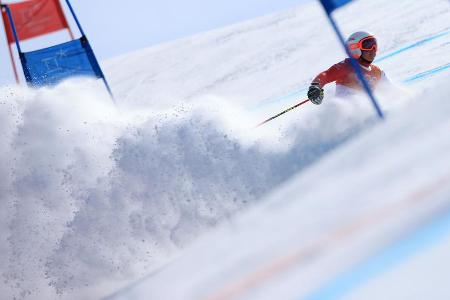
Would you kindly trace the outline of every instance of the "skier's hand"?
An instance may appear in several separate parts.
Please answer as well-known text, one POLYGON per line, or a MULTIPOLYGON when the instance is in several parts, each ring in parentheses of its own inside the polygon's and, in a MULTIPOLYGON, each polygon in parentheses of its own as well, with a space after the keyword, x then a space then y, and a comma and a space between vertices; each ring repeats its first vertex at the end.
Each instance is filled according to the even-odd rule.
POLYGON ((321 104, 324 97, 324 92, 322 88, 320 87, 318 83, 312 83, 310 87, 309 88, 307 95, 310 101, 315 104, 318 105, 320 105, 321 104))

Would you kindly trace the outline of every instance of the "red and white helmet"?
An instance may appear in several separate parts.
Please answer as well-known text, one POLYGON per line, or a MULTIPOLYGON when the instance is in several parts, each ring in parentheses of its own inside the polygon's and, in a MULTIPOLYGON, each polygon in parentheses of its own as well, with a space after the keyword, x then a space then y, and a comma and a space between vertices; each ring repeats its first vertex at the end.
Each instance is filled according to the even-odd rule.
POLYGON ((347 39, 347 46, 350 52, 355 59, 359 59, 362 54, 362 50, 370 51, 371 50, 377 50, 377 41, 375 37, 371 34, 367 32, 363 31, 359 31, 354 33, 347 39))

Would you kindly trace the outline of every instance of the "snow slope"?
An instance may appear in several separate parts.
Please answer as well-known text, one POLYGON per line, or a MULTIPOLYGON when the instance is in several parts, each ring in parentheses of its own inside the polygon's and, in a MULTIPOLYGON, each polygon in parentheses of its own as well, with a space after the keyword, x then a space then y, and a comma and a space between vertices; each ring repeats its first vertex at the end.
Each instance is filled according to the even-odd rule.
MULTIPOLYGON (((331 98, 321 107, 307 105, 257 130, 251 129, 254 124, 296 102, 304 96, 303 86, 318 72, 344 56, 316 2, 295 9, 127 55, 105 63, 105 70, 118 101, 116 108, 96 82, 73 79, 52 89, 30 90, 13 86, 0 88, 1 141, 0 172, 0 268, 2 276, 0 295, 6 299, 98 299, 180 257, 167 268, 130 289, 118 293, 116 297, 146 296, 150 287, 156 298, 167 299, 213 295, 226 287, 230 279, 241 277, 274 258, 318 240, 334 227, 352 223, 362 210, 368 214, 388 207, 408 192, 409 181, 393 181, 393 174, 410 175, 418 189, 440 178, 446 160, 426 159, 430 153, 444 152, 447 108, 440 95, 422 105, 422 95, 414 91, 426 89, 430 93, 449 76, 445 69, 409 82, 410 98, 380 94, 383 107, 392 115, 385 124, 376 123, 372 109, 366 99, 339 102, 331 98), (228 221, 231 227, 224 227, 188 249, 183 250, 212 227, 228 221), (352 138, 352 142, 312 167, 324 155, 352 138), (427 171, 425 178, 404 171, 408 167, 427 171), (296 229, 309 228, 309 233, 294 243, 291 237, 302 233, 296 229), (415 134, 422 135, 427 143, 419 144, 411 138, 415 134), (231 217, 244 210, 250 214, 234 221, 231 217), (356 185, 354 204, 346 191, 356 185), (394 194, 381 202, 373 200, 390 191, 394 194), (388 158, 393 165, 390 169, 378 168, 388 158), (437 137, 428 136, 427 126, 434 126, 437 137), (375 151, 374 159, 366 161, 367 150, 375 151), (288 208, 268 212, 283 202, 288 208), (339 190, 328 183, 339 178, 339 190), (386 186, 392 181, 391 190, 380 190, 375 187, 386 186), (316 197, 322 202, 321 207, 311 203, 316 197), (359 209, 348 209, 344 202, 359 209), (417 103, 406 110, 405 104, 417 103), (356 200, 365 200, 367 207, 356 200), (360 193, 368 198, 356 197, 360 193)), ((380 36, 382 55, 398 53, 379 62, 392 79, 399 82, 449 63, 449 8, 447 0, 411 1, 363 1, 355 2, 337 13, 337 18, 347 33, 362 27, 380 36), (403 51, 407 46, 440 34, 437 38, 403 51), (370 11, 370 17, 353 18, 362 11, 370 11)), ((294 270, 293 277, 282 274, 287 296, 301 296, 310 287, 324 283, 325 258, 340 263, 335 269, 336 274, 352 265, 348 257, 362 260, 409 228, 411 223, 427 219, 439 203, 439 198, 420 213, 403 216, 392 232, 377 226, 358 252, 349 256, 345 249, 355 244, 345 244, 340 257, 319 257, 313 265, 318 274, 301 288, 293 288, 289 281, 305 275, 294 270)), ((279 291, 279 285, 271 283, 272 292, 279 291)), ((257 288, 248 294, 262 292, 257 288)))
POLYGON ((426 90, 419 96, 432 95, 432 100, 411 102, 412 106, 397 114, 330 154, 309 170, 294 177, 270 195, 257 207, 207 235, 184 252, 182 256, 167 267, 107 299, 334 299, 345 296, 351 299, 425 299, 447 299, 450 295, 445 279, 449 269, 450 207, 450 142, 447 137, 450 131, 450 106, 447 101, 449 88, 440 91, 426 90), (437 246, 441 247, 439 256, 435 256, 437 246))

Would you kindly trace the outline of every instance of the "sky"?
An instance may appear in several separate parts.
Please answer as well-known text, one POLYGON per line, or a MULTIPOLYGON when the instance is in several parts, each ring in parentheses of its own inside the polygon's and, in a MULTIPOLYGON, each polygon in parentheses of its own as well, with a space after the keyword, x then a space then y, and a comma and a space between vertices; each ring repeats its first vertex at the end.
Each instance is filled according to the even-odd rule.
MULTIPOLYGON (((146 47, 192 35, 198 33, 221 27, 260 16, 295 7, 309 0, 235 0, 221 1, 199 0, 170 0, 166 1, 132 0, 127 1, 109 0, 71 0, 72 5, 91 44, 99 60, 103 60, 146 47)), ((14 80, 10 66, 9 56, 3 30, 0 30, 0 46, 1 50, 0 61, 2 67, 0 71, 0 85, 14 80)), ((55 43, 67 41, 68 35, 64 32, 29 41, 23 44, 24 51, 29 51, 49 46, 55 43)), ((78 32, 64 2, 62 1, 69 21, 76 36, 78 32)), ((2 1, 5 3, 18 1, 2 1)))

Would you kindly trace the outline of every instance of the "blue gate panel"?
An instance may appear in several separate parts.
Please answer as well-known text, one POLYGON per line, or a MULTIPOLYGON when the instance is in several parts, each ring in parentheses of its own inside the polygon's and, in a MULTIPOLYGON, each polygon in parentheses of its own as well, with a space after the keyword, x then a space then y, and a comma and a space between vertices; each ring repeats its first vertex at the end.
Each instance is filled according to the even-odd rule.
POLYGON ((30 85, 35 86, 54 85, 67 78, 75 76, 85 76, 90 77, 103 78, 102 72, 87 39, 83 36, 82 38, 50 47, 30 52, 22 53, 20 58, 24 69, 24 73, 27 81, 30 85))

